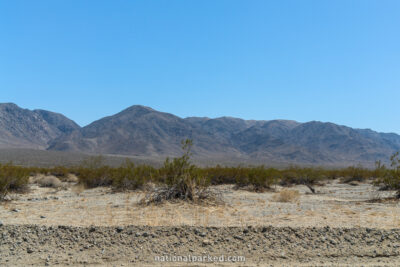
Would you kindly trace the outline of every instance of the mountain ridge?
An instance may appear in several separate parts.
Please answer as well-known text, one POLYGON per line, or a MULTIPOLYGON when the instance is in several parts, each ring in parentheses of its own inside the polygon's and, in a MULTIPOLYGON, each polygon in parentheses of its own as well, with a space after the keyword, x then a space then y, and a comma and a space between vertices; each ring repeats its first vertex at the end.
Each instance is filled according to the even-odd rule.
POLYGON ((23 148, 46 149, 50 141, 59 136, 78 130, 81 127, 73 121, 61 114, 53 112, 38 109, 32 110, 20 108, 20 107, 13 103, 0 104, 0 148, 23 148))
POLYGON ((16 104, 0 104, 0 147, 7 147, 7 137, 11 147, 20 147, 97 154, 109 154, 133 156, 158 157, 176 156, 181 154, 180 141, 186 138, 194 139, 193 158, 203 158, 216 163, 221 159, 231 159, 238 163, 243 162, 267 163, 276 162, 292 164, 349 165, 358 163, 371 165, 377 160, 386 161, 392 153, 400 150, 400 136, 394 133, 382 133, 367 129, 357 129, 328 122, 312 121, 303 123, 291 120, 246 120, 227 116, 218 118, 196 117, 182 118, 170 113, 162 112, 140 105, 133 105, 115 114, 97 120, 84 127, 81 127, 61 114, 43 110, 28 110, 19 108, 16 104))

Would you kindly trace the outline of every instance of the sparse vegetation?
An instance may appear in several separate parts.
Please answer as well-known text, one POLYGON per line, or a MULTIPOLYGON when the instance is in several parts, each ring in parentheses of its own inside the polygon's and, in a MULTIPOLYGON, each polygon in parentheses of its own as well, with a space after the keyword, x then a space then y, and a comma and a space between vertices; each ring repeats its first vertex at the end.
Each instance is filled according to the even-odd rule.
POLYGON ((369 178, 370 178, 374 177, 374 173, 370 170, 366 169, 359 165, 360 166, 352 166, 347 168, 342 171, 342 182, 346 183, 357 182, 362 182, 369 178))
POLYGON ((47 176, 41 175, 39 176, 34 178, 33 181, 33 182, 38 184, 39 186, 44 187, 58 188, 61 187, 62 183, 57 177, 51 175, 47 176))
POLYGON ((322 185, 324 181, 340 178, 342 182, 356 185, 369 179, 384 189, 397 190, 400 199, 400 158, 398 152, 391 157, 392 164, 390 169, 377 160, 375 169, 368 169, 361 166, 354 166, 341 169, 331 169, 291 166, 285 169, 269 168, 262 166, 245 167, 241 166, 233 167, 226 167, 218 165, 214 167, 200 168, 191 163, 191 156, 192 140, 186 140, 182 142, 183 156, 172 159, 167 158, 161 168, 157 169, 149 165, 136 165, 128 160, 119 167, 111 167, 105 164, 104 158, 100 156, 90 157, 83 161, 81 165, 76 167, 59 166, 48 168, 21 167, 10 164, 0 165, 0 188, 1 192, 0 199, 4 199, 8 192, 23 190, 28 182, 28 175, 34 176, 34 182, 44 187, 60 187, 61 182, 76 182, 84 188, 92 188, 100 186, 109 186, 116 190, 143 190, 148 192, 143 202, 161 202, 165 200, 178 199, 194 201, 210 198, 209 185, 232 184, 237 189, 242 189, 257 192, 263 192, 278 184, 282 186, 303 185, 307 186, 312 193, 316 193, 314 185, 322 185), (146 186, 150 184, 155 186, 146 186))
POLYGON ((395 190, 397 191, 396 196, 396 198, 400 199, 400 156, 399 152, 394 153, 390 158, 391 162, 391 168, 386 170, 385 166, 381 167, 381 173, 383 174, 377 181, 378 184, 383 184, 385 190, 386 189, 395 190))
POLYGON ((297 190, 284 189, 278 193, 275 193, 275 194, 272 199, 277 202, 296 202, 299 200, 300 194, 297 190))
POLYGON ((120 190, 133 190, 138 189, 144 186, 148 182, 153 180, 153 178, 157 172, 153 167, 146 165, 141 165, 137 166, 131 161, 127 160, 123 166, 113 169, 112 170, 112 185, 115 189, 120 190))
POLYGON ((27 168, 20 167, 14 166, 11 163, 3 165, 0 164, 0 201, 4 200, 9 192, 21 192, 25 190, 29 181, 29 172, 27 168))
POLYGON ((242 168, 240 175, 236 177, 236 184, 239 189, 245 187, 253 191, 259 192, 263 192, 267 189, 270 189, 273 184, 277 181, 280 176, 280 172, 277 169, 271 168, 266 169, 263 165, 258 167, 248 168, 242 168))
POLYGON ((184 141, 182 141, 182 149, 184 153, 181 157, 171 160, 168 158, 165 160, 164 165, 159 171, 159 180, 161 184, 148 194, 145 197, 142 202, 146 204, 151 203, 160 203, 166 200, 172 200, 177 199, 193 201, 203 200, 211 197, 211 194, 208 189, 210 182, 199 170, 197 167, 190 162, 192 141, 188 139, 184 141))

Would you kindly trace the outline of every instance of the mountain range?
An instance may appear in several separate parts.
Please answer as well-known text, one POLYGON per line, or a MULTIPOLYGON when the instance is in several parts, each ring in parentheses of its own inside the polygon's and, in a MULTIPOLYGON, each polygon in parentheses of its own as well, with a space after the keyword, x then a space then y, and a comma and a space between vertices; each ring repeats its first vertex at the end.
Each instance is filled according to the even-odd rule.
POLYGON ((180 141, 189 138, 193 140, 193 152, 194 158, 210 164, 233 162, 237 163, 268 164, 301 164, 341 166, 358 164, 371 165, 377 160, 387 161, 392 153, 400 150, 400 136, 393 133, 380 133, 367 129, 356 129, 331 123, 313 121, 304 123, 288 120, 272 120, 258 121, 227 117, 215 118, 195 117, 181 118, 172 114, 157 111, 145 106, 134 105, 114 115, 102 118, 82 128, 71 120, 60 114, 42 110, 33 110, 23 109, 14 104, 0 104, 0 148, 24 148, 60 151, 79 152, 93 154, 110 154, 156 158, 181 155, 180 141))

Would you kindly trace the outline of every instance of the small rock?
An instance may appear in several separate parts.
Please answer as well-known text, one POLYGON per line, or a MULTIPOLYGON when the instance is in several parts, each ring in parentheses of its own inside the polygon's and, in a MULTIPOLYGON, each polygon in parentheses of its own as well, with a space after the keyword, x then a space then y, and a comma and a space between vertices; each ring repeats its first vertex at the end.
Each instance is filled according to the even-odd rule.
POLYGON ((31 253, 35 252, 30 248, 27 248, 27 253, 31 254, 31 253))
POLYGON ((45 219, 47 217, 42 215, 41 214, 40 218, 45 219))
POLYGON ((210 240, 206 239, 204 239, 202 243, 204 247, 205 246, 213 244, 212 243, 210 240))
POLYGON ((0 221, 0 227, 4 225, 2 221, 0 221))
POLYGON ((20 210, 16 208, 11 211, 13 212, 20 212, 20 210))
POLYGON ((243 238, 241 236, 237 235, 233 236, 234 238, 239 240, 243 240, 243 238))
POLYGON ((119 233, 123 231, 124 229, 124 228, 120 226, 116 228, 116 231, 119 233))

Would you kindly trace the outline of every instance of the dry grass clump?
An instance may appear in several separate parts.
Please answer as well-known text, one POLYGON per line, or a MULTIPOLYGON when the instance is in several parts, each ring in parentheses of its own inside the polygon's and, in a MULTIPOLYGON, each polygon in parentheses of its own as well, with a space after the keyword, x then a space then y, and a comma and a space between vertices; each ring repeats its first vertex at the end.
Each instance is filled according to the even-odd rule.
POLYGON ((39 185, 41 187, 45 187, 58 188, 62 186, 62 182, 56 177, 51 175, 36 175, 38 176, 31 177, 30 180, 31 183, 35 183, 39 185))
POLYGON ((78 195, 79 195, 85 190, 85 186, 83 184, 79 184, 79 183, 77 184, 72 187, 71 186, 71 191, 78 195))
POLYGON ((57 177, 53 176, 45 176, 37 181, 40 187, 45 187, 58 188, 62 186, 62 183, 57 177))
POLYGON ((272 200, 276 202, 285 202, 289 203, 296 202, 298 201, 300 197, 300 193, 296 190, 285 189, 277 193, 273 196, 272 200))
POLYGON ((71 183, 75 183, 79 182, 79 178, 74 174, 71 174, 71 173, 67 175, 65 179, 65 181, 71 183))

